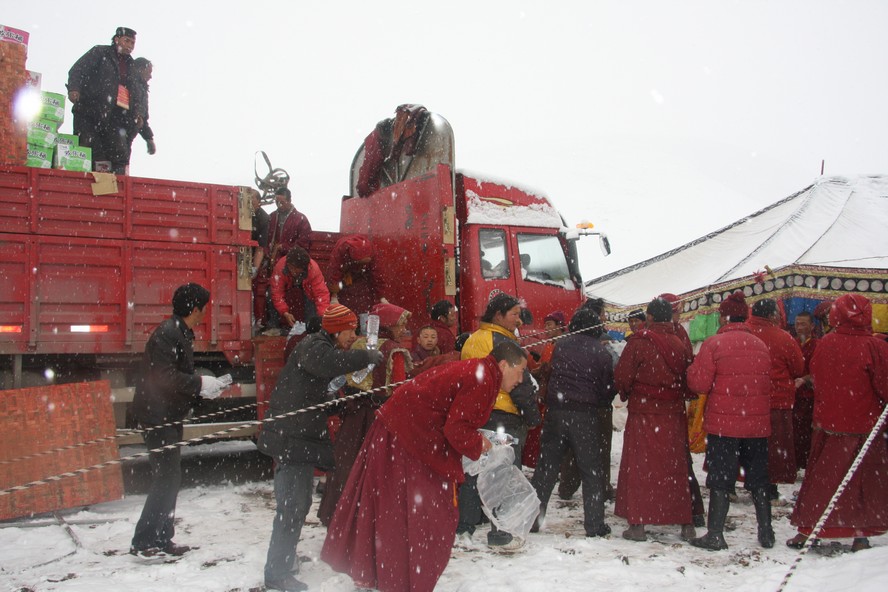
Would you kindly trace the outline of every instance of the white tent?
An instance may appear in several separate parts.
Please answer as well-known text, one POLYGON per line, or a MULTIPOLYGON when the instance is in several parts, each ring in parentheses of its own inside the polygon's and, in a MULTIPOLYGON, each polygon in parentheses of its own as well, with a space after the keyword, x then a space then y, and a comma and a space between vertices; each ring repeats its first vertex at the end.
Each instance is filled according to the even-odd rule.
POLYGON ((828 291, 856 291, 883 301, 888 295, 888 175, 823 177, 807 188, 724 228, 661 255, 587 282, 587 295, 603 298, 613 305, 612 309, 625 309, 649 302, 656 295, 667 292, 685 296, 685 313, 717 303, 730 291, 741 288, 750 296, 796 288, 807 289, 809 297, 835 297, 828 291))

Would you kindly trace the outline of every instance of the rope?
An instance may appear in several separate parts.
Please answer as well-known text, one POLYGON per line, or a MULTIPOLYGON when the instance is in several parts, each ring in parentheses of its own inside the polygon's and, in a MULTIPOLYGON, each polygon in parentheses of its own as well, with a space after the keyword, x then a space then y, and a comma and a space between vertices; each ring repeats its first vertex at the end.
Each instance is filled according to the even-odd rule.
POLYGON ((189 424, 217 416, 250 409, 263 405, 267 405, 268 401, 263 401, 225 409, 204 415, 185 419, 181 421, 167 423, 146 428, 125 430, 112 436, 107 436, 91 440, 42 451, 6 460, 0 460, 0 465, 8 465, 66 451, 73 450, 92 445, 109 442, 128 437, 145 433, 162 428, 189 424))
POLYGON ((818 535, 824 527, 826 521, 833 511, 839 499, 858 468, 873 442, 881 431, 888 417, 888 405, 886 405, 879 418, 845 475, 842 481, 826 507, 797 557, 783 579, 776 592, 783 592, 801 561, 811 548, 818 535))
MULTIPOLYGON (((6 489, 0 491, 0 497, 42 485, 81 475, 92 471, 122 464, 127 461, 145 457, 151 454, 183 447, 234 433, 255 426, 266 424, 303 413, 322 410, 350 400, 357 399, 403 385, 413 380, 409 378, 405 380, 338 398, 322 403, 260 420, 249 421, 220 431, 170 444, 162 447, 141 452, 55 475, 6 489)), ((96 443, 114 440, 124 435, 115 435, 37 453, 4 462, 9 463, 28 458, 35 458, 96 443)), ((591 327, 542 340, 533 344, 534 346, 564 338, 585 331, 605 326, 601 323, 591 327)), ((186 422, 172 422, 158 426, 154 426, 150 429, 180 425, 186 422)), ((150 430, 134 430, 126 433, 125 436, 150 430)), ((217 412, 203 417, 210 417, 221 412, 217 412)), ((248 408, 258 405, 251 404, 243 407, 248 408)), ((523 346, 527 349, 531 346, 523 346)))

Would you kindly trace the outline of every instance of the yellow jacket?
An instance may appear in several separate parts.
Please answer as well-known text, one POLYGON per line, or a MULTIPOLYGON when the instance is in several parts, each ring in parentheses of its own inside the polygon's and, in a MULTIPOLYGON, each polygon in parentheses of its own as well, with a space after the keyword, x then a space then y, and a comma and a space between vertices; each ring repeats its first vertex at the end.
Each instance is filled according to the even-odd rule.
MULTIPOLYGON (((496 344, 505 338, 517 341, 516 336, 500 326, 492 323, 481 322, 478 330, 473 333, 466 341, 461 352, 461 360, 481 358, 488 356, 496 344)), ((493 409, 515 414, 519 414, 519 410, 507 392, 500 390, 493 409)))

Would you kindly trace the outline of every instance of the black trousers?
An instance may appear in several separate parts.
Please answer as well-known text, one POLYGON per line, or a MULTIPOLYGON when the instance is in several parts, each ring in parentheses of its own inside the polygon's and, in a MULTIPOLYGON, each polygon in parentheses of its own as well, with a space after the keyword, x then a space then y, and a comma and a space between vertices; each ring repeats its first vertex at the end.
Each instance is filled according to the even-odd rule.
POLYGON ((739 472, 739 468, 743 468, 746 488, 752 491, 767 488, 770 484, 768 472, 768 438, 735 438, 708 434, 707 439, 706 459, 708 467, 706 484, 708 488, 729 492, 734 491, 739 472))
MULTIPOLYGON (((152 482, 131 543, 135 549, 145 549, 155 547, 164 548, 174 537, 174 520, 177 497, 181 482, 181 469, 180 464, 181 448, 177 447, 173 449, 149 453, 149 459, 152 470, 152 482)), ((150 450, 181 441, 183 436, 183 425, 152 429, 142 434, 146 447, 150 450)))
POLYGON ((563 410, 550 408, 544 422, 540 444, 540 456, 531 482, 540 500, 542 512, 544 514, 556 482, 565 451, 572 450, 581 477, 584 508, 584 528, 588 534, 598 533, 604 524, 606 491, 609 480, 610 458, 610 440, 612 436, 612 408, 591 408, 587 411, 563 410))
MULTIPOLYGON (((483 514, 481 501, 477 489, 477 476, 466 475, 466 481, 460 485, 458 497, 459 521, 457 527, 457 535, 464 532, 473 533, 483 514)), ((527 433, 527 426, 523 419, 520 415, 494 410, 491 414, 489 421, 485 424, 484 429, 496 431, 500 428, 518 439, 518 443, 512 446, 515 452, 515 465, 520 468, 523 449, 527 433)), ((512 538, 510 534, 499 530, 491 524, 491 530, 488 534, 488 542, 494 544, 501 544, 509 542, 512 538)))
POLYGON ((130 158, 130 142, 128 136, 128 131, 132 125, 125 110, 115 106, 105 117, 99 117, 78 113, 74 113, 73 129, 81 146, 91 147, 92 151, 93 170, 95 170, 95 163, 103 161, 111 162, 112 171, 116 174, 124 174, 130 158))

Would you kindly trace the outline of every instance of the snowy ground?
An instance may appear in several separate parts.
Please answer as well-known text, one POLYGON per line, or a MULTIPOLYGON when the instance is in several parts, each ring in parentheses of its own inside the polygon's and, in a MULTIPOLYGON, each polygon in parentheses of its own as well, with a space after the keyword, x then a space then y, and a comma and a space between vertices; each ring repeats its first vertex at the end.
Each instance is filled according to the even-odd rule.
MULTIPOLYGON (((148 564, 127 554, 130 538, 145 497, 141 494, 64 515, 80 545, 59 525, 45 518, 0 526, 0 590, 111 592, 261 591, 262 572, 273 515, 272 482, 262 482, 203 486, 183 490, 179 495, 177 542, 201 547, 174 563, 148 564)), ((789 508, 775 508, 774 522, 778 543, 772 550, 761 549, 756 542, 754 510, 747 495, 731 507, 729 516, 738 527, 725 535, 731 549, 716 554, 696 549, 679 540, 677 527, 649 527, 649 542, 632 544, 619 536, 627 523, 612 516, 613 504, 608 505, 608 521, 615 533, 608 539, 585 540, 582 527, 582 510, 579 493, 566 503, 554 496, 543 532, 530 535, 525 551, 511 556, 495 555, 482 546, 473 551, 455 550, 437 589, 443 592, 477 592, 563 590, 657 590, 661 592, 693 590, 775 591, 798 553, 781 544, 795 532, 788 523, 789 508)), ((856 554, 840 553, 830 556, 812 553, 805 557, 786 590, 884 592, 888 587, 888 535, 871 539, 874 549, 856 554)), ((312 513, 299 546, 302 575, 312 591, 349 592, 355 589, 349 577, 334 572, 318 559, 325 532, 312 513)), ((614 433, 612 479, 616 479, 623 434, 614 433)), ((696 454, 697 474, 703 481, 702 456, 696 454)), ((797 486, 781 486, 781 492, 789 498, 797 486)), ((215 446, 253 446, 248 443, 229 443, 215 446)), ((474 538, 485 541, 484 528, 474 538)))

